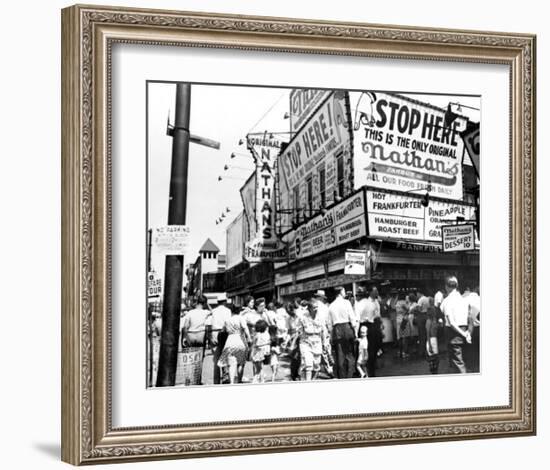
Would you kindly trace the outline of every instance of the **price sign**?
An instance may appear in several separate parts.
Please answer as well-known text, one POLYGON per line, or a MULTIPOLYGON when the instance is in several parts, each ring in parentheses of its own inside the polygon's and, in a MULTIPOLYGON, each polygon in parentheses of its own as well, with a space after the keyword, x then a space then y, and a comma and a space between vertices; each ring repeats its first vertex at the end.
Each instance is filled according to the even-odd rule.
POLYGON ((461 224, 459 225, 454 225, 442 226, 442 246, 444 252, 449 252, 466 251, 475 249, 475 239, 474 226, 471 224, 461 224))

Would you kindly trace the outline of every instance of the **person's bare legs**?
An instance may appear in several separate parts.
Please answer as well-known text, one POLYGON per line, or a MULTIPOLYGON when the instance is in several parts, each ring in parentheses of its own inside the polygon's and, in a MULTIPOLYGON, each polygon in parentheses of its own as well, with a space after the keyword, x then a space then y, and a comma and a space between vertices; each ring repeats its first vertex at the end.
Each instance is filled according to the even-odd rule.
POLYGON ((228 360, 229 366, 229 376, 230 384, 234 384, 238 373, 238 368, 236 358, 232 357, 231 356, 228 360))
POLYGON ((272 382, 275 382, 278 371, 279 366, 277 365, 272 365, 272 382))
POLYGON ((253 361, 253 383, 261 383, 262 375, 262 366, 263 366, 262 362, 257 361, 253 361))
POLYGON ((238 364, 237 367, 237 383, 242 383, 242 381, 244 370, 244 364, 238 364))
POLYGON ((238 383, 242 383, 243 381, 244 371, 246 364, 246 360, 244 363, 240 364, 238 364, 237 368, 237 372, 238 376, 237 377, 237 381, 238 383))
POLYGON ((275 382, 277 375, 279 367, 279 359, 277 354, 272 354, 270 359, 270 363, 272 372, 272 375, 271 382, 275 382))

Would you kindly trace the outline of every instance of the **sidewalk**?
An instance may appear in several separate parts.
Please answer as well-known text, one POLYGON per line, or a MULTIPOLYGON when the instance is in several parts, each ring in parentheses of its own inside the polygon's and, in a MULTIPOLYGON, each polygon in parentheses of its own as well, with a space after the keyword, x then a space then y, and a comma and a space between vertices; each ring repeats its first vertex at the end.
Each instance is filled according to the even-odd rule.
MULTIPOLYGON (((377 365, 377 377, 386 377, 424 375, 431 375, 429 369, 427 362, 423 357, 410 356, 408 359, 401 359, 397 357, 397 350, 394 348, 389 348, 378 358, 377 365)), ((213 385, 213 364, 211 352, 207 350, 203 363, 202 378, 203 385, 213 385)), ((283 354, 280 358, 279 368, 274 382, 285 382, 290 381, 290 371, 288 358, 283 354)), ((450 370, 446 353, 441 353, 440 357, 439 374, 449 374, 450 370)), ((253 377, 252 364, 249 360, 245 367, 243 382, 250 383, 253 377)), ((272 373, 270 365, 264 365, 263 370, 266 383, 272 381, 272 373)), ((318 380, 325 380, 330 378, 325 374, 321 373, 318 380)))
MULTIPOLYGON (((203 362, 202 379, 202 383, 206 385, 213 385, 213 359, 211 351, 207 350, 206 351, 205 357, 203 362)), ((274 382, 286 382, 291 381, 290 376, 290 370, 288 358, 284 355, 280 356, 278 372, 274 382)), ((252 382, 253 374, 252 361, 247 361, 245 366, 243 378, 243 383, 248 383, 252 382)), ((263 370, 265 382, 272 382, 272 373, 271 366, 267 365, 263 365, 263 370)))

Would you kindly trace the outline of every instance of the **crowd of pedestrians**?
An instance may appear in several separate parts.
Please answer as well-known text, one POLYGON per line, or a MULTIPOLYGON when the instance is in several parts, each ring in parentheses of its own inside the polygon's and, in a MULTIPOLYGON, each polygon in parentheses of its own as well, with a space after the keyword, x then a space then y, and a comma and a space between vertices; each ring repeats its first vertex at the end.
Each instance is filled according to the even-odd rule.
POLYGON ((211 350, 213 363, 213 383, 240 383, 244 381, 259 383, 278 380, 281 359, 285 360, 291 372, 284 380, 315 380, 321 377, 338 379, 375 377, 380 366, 378 359, 392 348, 398 362, 421 358, 426 360, 426 373, 438 374, 442 352, 447 352, 450 372, 462 373, 479 371, 479 340, 480 306, 478 289, 460 291, 457 277, 448 277, 440 290, 429 294, 414 290, 389 290, 381 296, 376 285, 358 286, 354 295, 342 287, 333 288, 334 295, 330 302, 323 290, 318 290, 308 299, 297 298, 285 303, 279 301, 267 303, 265 298, 247 297, 243 305, 239 306, 228 303, 225 295, 219 296, 217 307, 210 309, 206 297, 199 295, 192 309, 184 313, 181 324, 181 347, 200 347, 211 350), (244 378, 245 365, 249 361, 252 366, 252 377, 244 378), (267 364, 271 370, 270 378, 265 376, 264 368, 267 364))

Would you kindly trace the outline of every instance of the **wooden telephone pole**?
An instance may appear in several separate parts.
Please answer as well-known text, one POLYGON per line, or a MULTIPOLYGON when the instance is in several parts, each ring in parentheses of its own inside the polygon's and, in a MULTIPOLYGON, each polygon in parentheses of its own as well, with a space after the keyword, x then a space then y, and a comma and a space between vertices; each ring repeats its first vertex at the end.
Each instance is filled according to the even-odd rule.
MULTIPOLYGON (((185 225, 186 221, 187 188, 188 174, 189 142, 193 142, 213 148, 219 149, 219 143, 205 138, 191 135, 189 130, 190 120, 191 85, 187 83, 177 83, 176 91, 175 123, 170 133, 173 138, 169 197, 168 225, 185 225)), ((175 385, 179 339, 179 331, 183 277, 183 254, 181 255, 167 255, 165 263, 163 308, 162 309, 162 326, 159 359, 159 364, 156 385, 158 387, 175 385)))

